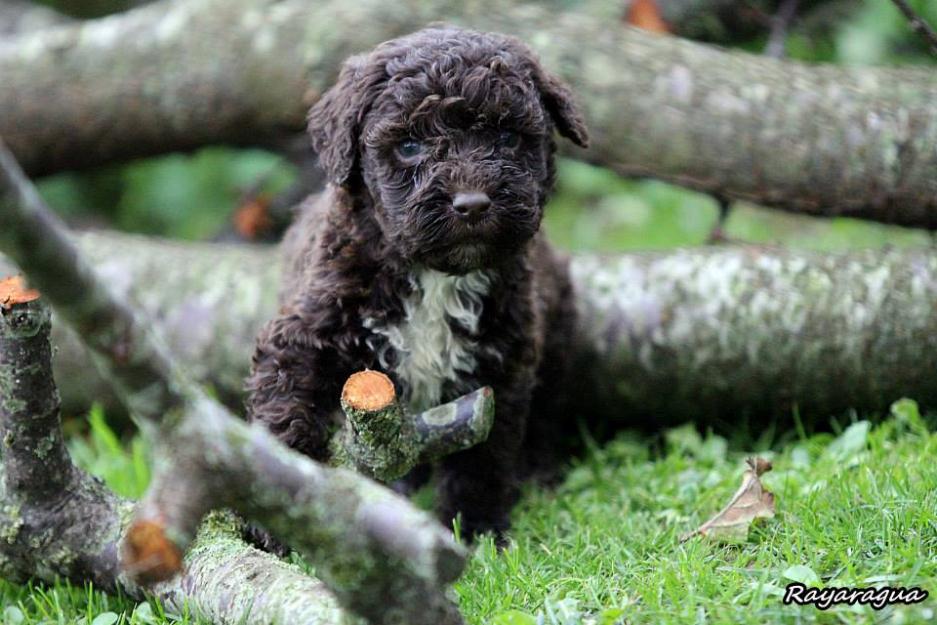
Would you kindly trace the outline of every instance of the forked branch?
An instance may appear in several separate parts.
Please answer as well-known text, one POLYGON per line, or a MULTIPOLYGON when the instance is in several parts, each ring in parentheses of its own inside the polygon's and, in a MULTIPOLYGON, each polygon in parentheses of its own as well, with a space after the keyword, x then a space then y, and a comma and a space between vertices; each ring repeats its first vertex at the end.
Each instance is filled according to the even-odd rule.
MULTIPOLYGON (((40 579, 51 583, 59 576, 80 584, 91 582, 98 589, 121 592, 140 601, 146 598, 145 590, 121 572, 117 549, 127 529, 133 503, 118 497, 74 465, 63 442, 56 390, 51 369, 50 312, 41 300, 24 298, 20 280, 0 281, 0 442, 0 577, 10 580, 40 579)), ((272 556, 252 548, 240 539, 239 522, 229 514, 215 514, 204 524, 183 562, 184 573, 147 589, 161 599, 168 610, 181 613, 190 608, 219 624, 264 625, 275 622, 303 625, 334 625, 347 615, 322 583, 272 556)))
POLYGON ((200 521, 208 510, 227 506, 267 528, 306 556, 345 609, 373 623, 455 624, 463 621, 443 590, 464 567, 465 552, 435 520, 389 490, 353 472, 323 466, 284 447, 262 427, 246 425, 187 379, 149 327, 100 280, 67 236, 65 227, 49 212, 8 151, 0 143, 0 249, 21 267, 30 280, 80 334, 118 385, 122 395, 157 450, 154 483, 138 507, 123 550, 125 567, 141 580, 153 583, 174 573, 183 554, 195 538, 200 521))

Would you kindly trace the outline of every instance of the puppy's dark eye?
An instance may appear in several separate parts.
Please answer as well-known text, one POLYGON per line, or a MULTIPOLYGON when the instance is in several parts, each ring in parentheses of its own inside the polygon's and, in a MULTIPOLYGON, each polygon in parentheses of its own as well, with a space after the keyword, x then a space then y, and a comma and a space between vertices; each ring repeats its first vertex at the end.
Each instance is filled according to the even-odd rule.
POLYGON ((407 138, 397 143, 396 148, 397 155, 403 159, 407 160, 412 159, 420 155, 424 149, 424 145, 420 142, 412 138, 407 138))
POLYGON ((520 135, 514 131, 503 130, 498 133, 497 142, 498 146, 508 149, 515 149, 520 143, 520 135))

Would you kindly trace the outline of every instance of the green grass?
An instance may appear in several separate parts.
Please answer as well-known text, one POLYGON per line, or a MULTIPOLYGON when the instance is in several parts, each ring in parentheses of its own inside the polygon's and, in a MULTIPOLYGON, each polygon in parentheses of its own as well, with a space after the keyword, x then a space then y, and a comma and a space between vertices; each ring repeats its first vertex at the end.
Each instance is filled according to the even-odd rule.
POLYGON ((153 600, 137 604, 124 597, 111 596, 88 587, 80 588, 68 584, 15 586, 0 580, 0 622, 4 625, 59 625, 160 625, 168 623, 178 623, 188 625, 211 625, 208 621, 198 619, 190 615, 167 615, 157 601, 153 600))
POLYGON ((721 545, 697 538, 681 544, 678 536, 698 526, 726 503, 739 485, 745 453, 726 450, 726 441, 713 435, 702 439, 691 429, 672 430, 656 452, 646 439, 624 436, 592 452, 572 469, 559 490, 529 492, 515 516, 514 546, 499 557, 490 542, 479 549, 458 588, 464 611, 472 622, 502 625, 604 623, 697 623, 755 624, 768 623, 930 623, 937 621, 937 601, 875 613, 871 608, 839 607, 823 612, 811 607, 786 607, 780 602, 785 584, 817 577, 826 586, 915 585, 937 593, 937 468, 934 464, 937 436, 927 430, 912 401, 897 403, 890 418, 871 429, 866 421, 854 423, 838 437, 826 434, 803 438, 776 451, 760 450, 776 467, 762 481, 777 496, 777 518, 754 529, 744 545, 721 545))
MULTIPOLYGON (((783 606, 780 597, 787 582, 817 578, 824 586, 914 585, 937 593, 937 435, 929 429, 914 403, 903 399, 877 426, 858 420, 836 434, 801 436, 777 449, 734 449, 718 435, 701 436, 690 426, 668 431, 657 439, 625 433, 604 446, 590 445, 588 452, 570 468, 562 485, 552 490, 529 488, 515 512, 511 547, 499 555, 489 540, 481 542, 456 590, 469 623, 500 625, 575 625, 723 623, 743 625, 769 623, 858 623, 920 624, 937 622, 937 601, 875 612, 868 608, 836 607, 823 613, 812 607, 783 606), (681 544, 678 537, 719 510, 739 485, 745 455, 754 451, 772 459, 775 468, 762 479, 777 498, 777 518, 755 527, 744 545, 721 545, 697 538, 681 544)), ((10 624, 83 623, 88 625, 198 623, 188 615, 170 619, 156 602, 140 603, 63 583, 46 586, 17 586, 0 580, 0 623, 10 624)), ((89 436, 72 438, 71 449, 77 460, 125 495, 138 495, 146 485, 145 448, 137 439, 126 445, 119 442, 98 411, 92 411, 89 436)))

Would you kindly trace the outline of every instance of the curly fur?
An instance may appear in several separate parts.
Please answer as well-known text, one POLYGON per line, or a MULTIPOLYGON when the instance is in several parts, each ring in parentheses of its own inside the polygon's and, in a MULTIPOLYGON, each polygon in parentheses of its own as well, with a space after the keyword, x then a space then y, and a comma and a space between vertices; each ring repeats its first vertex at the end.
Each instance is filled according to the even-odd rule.
POLYGON ((564 377, 564 346, 574 315, 566 264, 538 234, 543 208, 553 184, 554 130, 582 146, 588 141, 585 127, 567 87, 545 72, 527 47, 510 37, 438 25, 380 45, 372 53, 348 59, 337 82, 309 112, 309 131, 331 183, 323 194, 306 202, 283 242, 287 262, 279 314, 259 334, 249 383, 249 417, 264 423, 287 444, 315 458, 326 460, 328 433, 340 417, 338 394, 347 375, 366 367, 386 371, 414 410, 447 400, 487 383, 494 387, 497 406, 494 429, 485 443, 445 459, 439 468, 439 515, 447 523, 459 512, 466 533, 505 530, 524 458, 541 459, 549 453, 551 426, 561 418, 563 408, 551 395, 564 377), (486 194, 491 206, 471 219, 456 209, 455 198, 462 192, 486 194))
POLYGON ((477 365, 475 354, 478 344, 476 338, 484 298, 490 285, 490 277, 484 271, 477 271, 461 276, 454 276, 430 269, 424 269, 411 276, 412 294, 404 300, 404 318, 398 323, 388 325, 365 318, 363 326, 387 339, 383 341, 370 337, 370 345, 377 356, 378 363, 385 370, 392 370, 399 376, 403 398, 412 412, 419 412, 441 403, 443 383, 455 383, 463 375, 472 373, 477 365), (459 327, 463 332, 454 332, 452 327, 459 327))

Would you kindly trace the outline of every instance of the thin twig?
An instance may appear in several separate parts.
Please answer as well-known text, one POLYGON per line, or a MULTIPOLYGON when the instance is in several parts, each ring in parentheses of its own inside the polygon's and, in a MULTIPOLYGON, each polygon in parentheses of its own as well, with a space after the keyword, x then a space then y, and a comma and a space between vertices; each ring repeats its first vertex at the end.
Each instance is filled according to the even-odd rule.
POLYGON ((769 57, 774 58, 783 58, 785 51, 785 42, 788 29, 798 7, 798 0, 784 0, 776 13, 771 19, 771 26, 769 38, 765 50, 764 54, 769 57))
POLYGON ((932 51, 937 55, 937 32, 922 18, 910 7, 906 0, 891 0, 899 10, 908 20, 913 30, 925 38, 932 51))

